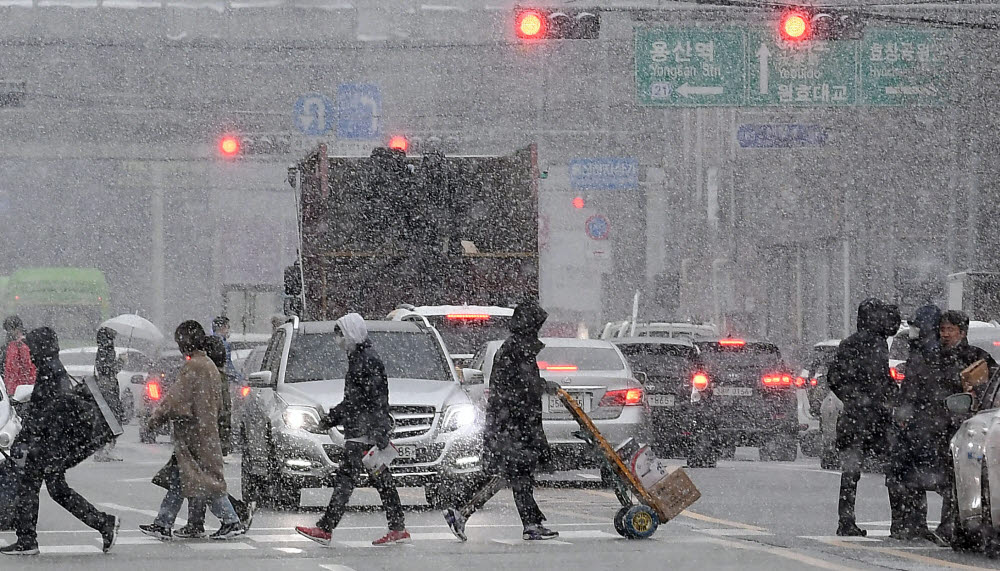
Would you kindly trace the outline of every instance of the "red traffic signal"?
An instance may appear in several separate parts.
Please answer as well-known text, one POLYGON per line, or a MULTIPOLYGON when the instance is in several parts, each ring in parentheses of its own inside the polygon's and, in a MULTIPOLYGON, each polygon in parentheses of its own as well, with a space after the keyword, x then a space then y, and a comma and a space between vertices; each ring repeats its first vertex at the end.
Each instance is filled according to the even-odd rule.
POLYGON ((807 39, 810 35, 811 29, 810 20, 810 16, 804 12, 793 10, 782 14, 780 21, 779 30, 783 39, 790 41, 799 41, 807 39))
POLYGON ((519 37, 525 39, 534 39, 546 37, 546 25, 547 15, 537 10, 524 10, 517 13, 515 17, 516 25, 516 32, 519 37))
POLYGON ((222 155, 226 157, 234 157, 240 153, 241 147, 240 141, 237 137, 230 135, 226 135, 219 141, 219 150, 222 155))
POLYGON ((578 197, 573 198, 572 203, 573 207, 577 209, 582 209, 586 207, 586 202, 584 198, 580 196, 576 196, 578 197))
POLYGON ((388 148, 406 153, 409 147, 409 143, 408 139, 404 136, 400 135, 395 136, 391 137, 388 143, 388 148))

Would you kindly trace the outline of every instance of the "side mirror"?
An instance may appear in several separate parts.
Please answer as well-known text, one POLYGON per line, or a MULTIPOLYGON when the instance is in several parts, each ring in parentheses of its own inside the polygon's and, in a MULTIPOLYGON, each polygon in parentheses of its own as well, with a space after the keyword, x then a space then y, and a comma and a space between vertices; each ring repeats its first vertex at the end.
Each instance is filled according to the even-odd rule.
POLYGON ((145 384, 146 380, 145 375, 136 374, 131 377, 130 383, 136 385, 140 385, 145 384))
POLYGON ((248 387, 261 389, 274 388, 275 384, 272 379, 272 371, 261 371, 259 372, 253 373, 249 376, 248 383, 248 387))
POLYGON ((468 368, 463 368, 461 371, 462 385, 479 385, 484 384, 484 375, 481 370, 468 368))
POLYGON ((945 399, 945 403, 950 412, 958 414, 966 414, 972 411, 972 409, 974 402, 974 396, 969 393, 959 393, 950 396, 945 399))
POLYGON ((644 372, 632 372, 635 379, 645 386, 648 382, 648 375, 644 372))
POLYGON ((15 390, 14 394, 11 398, 14 402, 23 403, 28 402, 31 398, 32 392, 33 394, 34 385, 19 385, 15 390))

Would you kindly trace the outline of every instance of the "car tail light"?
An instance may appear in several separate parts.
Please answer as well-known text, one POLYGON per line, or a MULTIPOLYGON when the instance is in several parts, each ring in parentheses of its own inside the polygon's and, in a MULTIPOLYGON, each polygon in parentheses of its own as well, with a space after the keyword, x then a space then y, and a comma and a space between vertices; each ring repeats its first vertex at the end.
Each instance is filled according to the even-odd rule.
POLYGON ((810 381, 810 386, 817 386, 818 384, 818 379, 816 378, 811 378, 810 381))
POLYGON ((548 371, 553 372, 572 372, 578 370, 578 366, 572 365, 554 365, 544 361, 538 361, 537 364, 540 370, 548 371))
POLYGON ((710 380, 706 373, 698 372, 693 375, 691 380, 693 388, 699 391, 704 391, 708 387, 710 380))
POLYGON ((801 388, 805 386, 807 383, 805 378, 800 376, 796 376, 794 380, 794 383, 797 388, 801 388))
POLYGON ((643 402, 643 389, 634 388, 630 389, 626 389, 607 391, 598 406, 605 407, 611 407, 632 406, 641 405, 643 402))
POLYGON ((793 383, 791 375, 777 373, 779 374, 768 374, 763 376, 762 382, 765 387, 775 388, 790 387, 793 383))
POLYGON ((155 401, 160 400, 162 396, 162 392, 160 383, 154 380, 152 380, 147 382, 146 387, 146 393, 149 399, 155 401))
POLYGON ((249 386, 242 386, 240 390, 240 395, 245 398, 249 396, 251 389, 249 386))
POLYGON ((900 382, 905 379, 905 375, 899 371, 896 367, 890 367, 890 374, 893 380, 900 382))
POLYGON ((720 346, 727 347, 742 347, 746 345, 746 341, 741 339, 726 338, 719 341, 720 346))

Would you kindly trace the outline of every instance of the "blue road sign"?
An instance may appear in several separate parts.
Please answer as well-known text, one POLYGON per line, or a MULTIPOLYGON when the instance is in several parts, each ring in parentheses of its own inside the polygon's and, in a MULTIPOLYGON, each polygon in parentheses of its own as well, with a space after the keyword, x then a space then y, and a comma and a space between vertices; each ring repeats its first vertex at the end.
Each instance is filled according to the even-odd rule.
POLYGON ((633 158, 588 158, 570 160, 569 167, 570 186, 572 190, 625 190, 638 188, 638 161, 633 158))
POLYGON ((362 140, 368 140, 378 138, 380 134, 381 111, 382 103, 380 91, 378 85, 364 84, 342 84, 338 86, 337 105, 338 110, 337 135, 339 139, 362 140))
POLYGON ((825 146, 828 136, 826 129, 818 125, 786 124, 742 124, 737 131, 737 140, 742 148, 792 148, 825 146))
POLYGON ((610 222, 607 217, 601 214, 595 214, 586 220, 585 227, 588 237, 594 240, 604 240, 608 238, 610 230, 610 222))
POLYGON ((294 107, 294 118, 296 126, 300 132, 306 135, 315 136, 323 135, 332 129, 337 117, 334 102, 327 96, 318 93, 302 94, 296 101, 294 107))

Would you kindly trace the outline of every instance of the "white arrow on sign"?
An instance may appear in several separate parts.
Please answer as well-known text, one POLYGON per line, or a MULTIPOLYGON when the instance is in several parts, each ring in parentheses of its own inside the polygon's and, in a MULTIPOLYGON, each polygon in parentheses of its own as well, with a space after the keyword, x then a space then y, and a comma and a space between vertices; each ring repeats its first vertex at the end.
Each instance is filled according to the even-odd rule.
POLYGON ((766 43, 762 42, 756 53, 756 55, 759 61, 759 94, 769 94, 769 57, 771 53, 766 43))
POLYGON ((724 86, 691 86, 685 83, 676 89, 677 93, 684 97, 688 97, 694 95, 720 95, 724 93, 724 86))

